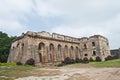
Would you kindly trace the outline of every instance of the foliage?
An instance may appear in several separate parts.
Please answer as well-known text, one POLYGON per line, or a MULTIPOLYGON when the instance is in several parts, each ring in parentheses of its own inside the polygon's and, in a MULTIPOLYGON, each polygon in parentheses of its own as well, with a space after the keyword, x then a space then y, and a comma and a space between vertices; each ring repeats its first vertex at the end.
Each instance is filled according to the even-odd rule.
POLYGON ((119 58, 119 54, 113 56, 112 55, 113 59, 118 59, 119 58))
POLYGON ((78 58, 77 59, 76 57, 75 62, 78 63, 82 62, 82 60, 78 58))
POLYGON ((89 59, 86 57, 84 57, 82 62, 85 63, 89 63, 89 59))
POLYGON ((23 63, 19 62, 17 62, 16 65, 23 65, 23 63))
POLYGON ((71 64, 72 63, 72 59, 71 59, 68 57, 66 57, 64 61, 65 64, 71 64))
POLYGON ((96 60, 97 62, 101 62, 101 58, 98 56, 97 55, 96 60))
POLYGON ((93 62, 94 61, 92 57, 90 57, 90 62, 93 62))
POLYGON ((108 55, 105 59, 105 61, 110 60, 114 59, 113 58, 113 57, 109 55, 109 57, 108 55))
POLYGON ((7 34, 0 31, 0 62, 3 62, 1 63, 6 62, 7 62, 7 60, 9 53, 10 47, 13 39, 17 38, 15 37, 9 37, 7 34))
POLYGON ((25 64, 35 66, 35 60, 31 58, 25 62, 27 63, 25 64))

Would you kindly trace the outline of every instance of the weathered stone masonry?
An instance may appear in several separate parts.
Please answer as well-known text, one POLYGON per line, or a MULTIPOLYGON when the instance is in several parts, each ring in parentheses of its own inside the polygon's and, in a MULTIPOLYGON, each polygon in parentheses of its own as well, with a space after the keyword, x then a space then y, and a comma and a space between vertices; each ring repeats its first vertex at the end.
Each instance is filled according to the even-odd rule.
POLYGON ((80 38, 76 38, 67 36, 54 33, 52 34, 49 33, 44 31, 40 32, 32 32, 28 31, 28 32, 24 34, 24 33, 14 41, 13 41, 8 59, 8 62, 19 62, 24 63, 31 58, 34 59, 36 64, 45 64, 54 63, 62 61, 67 57, 70 57, 71 59, 80 58, 78 59, 83 59, 84 57, 88 57, 88 58, 92 57, 94 59, 97 55, 98 57, 99 55, 104 62, 105 57, 106 57, 111 54, 110 53, 108 39, 100 35, 95 35, 88 38, 86 37, 80 38))

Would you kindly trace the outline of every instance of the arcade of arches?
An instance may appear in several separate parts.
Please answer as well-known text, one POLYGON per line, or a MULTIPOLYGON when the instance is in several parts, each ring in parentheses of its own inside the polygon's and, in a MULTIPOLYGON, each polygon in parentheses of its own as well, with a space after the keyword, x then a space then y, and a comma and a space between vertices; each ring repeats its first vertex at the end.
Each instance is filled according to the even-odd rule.
POLYGON ((28 60, 31 58, 35 60, 35 64, 53 63, 60 62, 60 61, 64 61, 65 58, 68 57, 75 60, 76 58, 83 59, 84 57, 88 57, 88 58, 92 57, 93 59, 97 56, 100 56, 103 62, 107 56, 111 54, 110 53, 108 42, 108 39, 100 35, 95 35, 88 38, 85 37, 81 38, 76 38, 63 35, 57 34, 55 33, 51 34, 47 32, 30 32, 28 31, 27 33, 23 34, 17 38, 17 39, 12 42, 10 52, 8 59, 8 62, 20 62, 24 64, 28 60))
POLYGON ((55 62, 63 61, 66 57, 70 57, 71 59, 80 58, 80 49, 79 51, 78 46, 75 46, 71 45, 70 47, 67 45, 63 45, 59 44, 55 45, 56 44, 51 43, 47 46, 45 43, 41 42, 42 43, 39 43, 38 51, 39 57, 39 63, 50 62, 54 63, 55 62))

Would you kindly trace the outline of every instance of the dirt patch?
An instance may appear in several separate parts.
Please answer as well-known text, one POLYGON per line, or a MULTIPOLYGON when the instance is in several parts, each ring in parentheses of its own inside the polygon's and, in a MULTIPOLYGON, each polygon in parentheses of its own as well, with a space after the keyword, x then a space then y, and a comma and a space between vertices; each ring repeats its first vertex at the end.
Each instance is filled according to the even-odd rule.
POLYGON ((42 76, 53 76, 61 74, 61 71, 57 69, 43 69, 39 68, 41 69, 34 69, 31 71, 29 71, 29 74, 31 74, 31 76, 39 76, 37 77, 42 76))
POLYGON ((17 80, 120 80, 120 75, 119 77, 120 73, 120 68, 74 68, 60 67, 62 68, 55 69, 51 69, 47 68, 46 70, 46 68, 42 69, 35 69, 30 72, 34 74, 28 77, 16 79, 17 80))
POLYGON ((65 80, 89 80, 91 79, 87 76, 84 76, 78 73, 75 74, 71 76, 67 79, 65 80))

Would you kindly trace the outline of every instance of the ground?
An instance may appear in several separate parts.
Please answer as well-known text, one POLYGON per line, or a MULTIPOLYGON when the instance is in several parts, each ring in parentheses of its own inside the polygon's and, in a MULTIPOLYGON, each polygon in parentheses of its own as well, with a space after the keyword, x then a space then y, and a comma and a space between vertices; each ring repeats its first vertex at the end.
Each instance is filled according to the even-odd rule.
POLYGON ((114 60, 102 62, 91 62, 88 64, 84 64, 78 63, 64 66, 60 67, 53 66, 43 67, 45 66, 41 67, 34 67, 26 65, 20 66, 15 65, 17 64, 10 64, 12 63, 8 64, 9 63, 4 64, 0 63, 0 80, 120 80, 120 59, 116 59, 118 60, 114 60))
POLYGON ((15 79, 18 80, 120 80, 120 68, 96 68, 88 66, 87 67, 85 66, 80 67, 82 66, 71 65, 73 66, 58 67, 60 68, 55 67, 51 68, 47 67, 48 68, 40 68, 34 69, 31 71, 30 72, 34 74, 31 76, 26 77, 22 78, 15 79))

